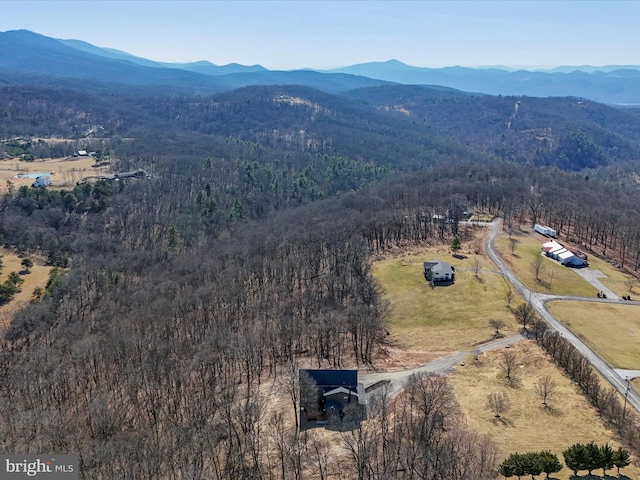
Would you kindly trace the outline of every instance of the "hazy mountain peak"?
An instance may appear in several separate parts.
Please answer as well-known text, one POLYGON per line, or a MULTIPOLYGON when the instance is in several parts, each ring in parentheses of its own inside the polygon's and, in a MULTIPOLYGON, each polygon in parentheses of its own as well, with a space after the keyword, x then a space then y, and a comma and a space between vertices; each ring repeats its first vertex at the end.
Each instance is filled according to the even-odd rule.
POLYGON ((235 63, 219 66, 206 60, 184 63, 157 62, 114 49, 99 47, 80 40, 58 40, 27 30, 11 30, 0 34, 0 68, 7 72, 35 74, 65 78, 77 78, 131 85, 161 85, 182 90, 195 88, 199 91, 221 90, 250 85, 293 84, 307 85, 325 91, 339 91, 390 83, 418 85, 437 85, 468 92, 479 92, 492 95, 565 96, 581 97, 611 104, 640 104, 640 93, 636 87, 640 81, 640 66, 607 66, 599 67, 581 66, 557 67, 551 70, 512 70, 501 66, 476 68, 457 66, 441 68, 414 67, 394 58, 383 61, 363 63, 336 69, 321 71, 306 69, 287 71, 271 71, 259 65, 246 66, 235 63))

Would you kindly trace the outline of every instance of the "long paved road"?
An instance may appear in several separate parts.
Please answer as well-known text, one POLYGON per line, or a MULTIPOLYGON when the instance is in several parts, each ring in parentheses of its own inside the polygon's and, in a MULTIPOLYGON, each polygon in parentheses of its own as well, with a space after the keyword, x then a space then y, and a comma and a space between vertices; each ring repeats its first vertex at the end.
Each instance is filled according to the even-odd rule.
MULTIPOLYGON (((512 284, 524 298, 528 299, 537 312, 548 324, 550 328, 557 331, 572 344, 611 385, 627 398, 628 403, 640 412, 640 394, 633 389, 629 388, 628 380, 640 375, 640 371, 615 370, 588 346, 547 311, 546 303, 555 300, 568 300, 598 302, 605 303, 640 304, 640 302, 632 302, 613 299, 603 299, 588 297, 560 296, 534 292, 527 288, 502 260, 494 250, 494 241, 501 224, 500 219, 490 223, 482 224, 491 227, 486 243, 486 251, 488 255, 498 267, 504 278, 512 284)), ((440 375, 445 375, 451 372, 455 366, 463 362, 469 352, 459 351, 454 354, 412 369, 388 372, 360 372, 359 379, 367 388, 380 382, 388 382, 390 389, 389 393, 391 398, 400 391, 411 374, 422 372, 428 372, 440 375)), ((520 334, 486 343, 478 348, 481 353, 524 340, 520 334)))
MULTIPOLYGON (((574 297, 567 297, 539 294, 528 289, 509 268, 496 253, 494 247, 495 236, 501 225, 501 221, 495 220, 486 243, 486 251, 488 255, 498 267, 504 276, 518 291, 525 299, 529 299, 530 303, 551 328, 557 331, 573 345, 610 384, 624 396, 626 396, 628 403, 640 412, 640 394, 630 387, 627 379, 623 377, 588 346, 547 311, 546 304, 550 300, 559 300, 600 301, 602 302, 630 304, 624 301, 574 297)), ((630 302, 635 305, 639 302, 630 302)))

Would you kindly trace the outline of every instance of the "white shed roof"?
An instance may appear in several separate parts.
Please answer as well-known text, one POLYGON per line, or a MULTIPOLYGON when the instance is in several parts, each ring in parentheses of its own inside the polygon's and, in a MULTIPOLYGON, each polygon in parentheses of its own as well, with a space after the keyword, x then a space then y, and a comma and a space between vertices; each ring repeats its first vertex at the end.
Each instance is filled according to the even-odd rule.
POLYGON ((568 251, 563 252, 558 254, 559 259, 564 260, 572 257, 575 256, 572 252, 568 251))
POLYGON ((553 240, 550 241, 543 244, 543 248, 549 248, 554 247, 561 246, 557 241, 553 240))

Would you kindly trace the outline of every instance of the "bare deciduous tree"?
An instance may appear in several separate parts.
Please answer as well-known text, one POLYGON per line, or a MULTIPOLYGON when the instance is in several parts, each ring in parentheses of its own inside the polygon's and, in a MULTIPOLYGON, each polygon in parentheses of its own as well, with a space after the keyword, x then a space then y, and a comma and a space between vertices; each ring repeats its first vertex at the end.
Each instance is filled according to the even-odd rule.
POLYGON ((505 323, 501 320, 495 319, 490 319, 489 322, 490 327, 494 328, 495 330, 495 335, 496 337, 500 336, 500 329, 504 327, 505 323))
POLYGON ((633 289, 633 288, 636 284, 636 279, 633 277, 629 277, 626 281, 625 279, 625 284, 628 288, 628 292, 631 293, 633 289))
POLYGON ((319 480, 327 480, 329 473, 330 448, 331 446, 327 439, 316 434, 318 432, 308 432, 310 437, 307 443, 307 448, 309 453, 313 459, 317 468, 316 471, 319 476, 319 480))
POLYGON ((495 415, 495 418, 499 418, 510 409, 510 401, 506 392, 492 392, 487 396, 486 407, 489 410, 495 415))
POLYGON ((298 372, 299 367, 297 362, 291 359, 285 366, 285 370, 280 380, 280 384, 287 393, 292 402, 295 418, 295 427, 297 432, 299 428, 300 400, 300 375, 303 374, 298 372))
POLYGON ((481 263, 479 259, 477 257, 473 262, 471 268, 472 272, 473 271, 475 279, 479 278, 479 274, 482 269, 481 263))
POLYGON ((526 331, 528 325, 534 321, 537 317, 533 306, 528 303, 524 303, 519 305, 516 309, 515 314, 516 321, 523 326, 526 331))
POLYGON ((535 276, 536 281, 540 281, 540 276, 544 271, 545 269, 544 260, 541 255, 537 255, 531 263, 531 269, 535 276))
POLYGON ((553 281, 555 274, 553 269, 550 269, 549 272, 549 279, 547 284, 546 287, 547 290, 550 291, 552 287, 553 281))
POLYGON ((308 417, 315 416, 318 412, 318 387, 315 381, 306 371, 300 369, 299 376, 299 386, 300 390, 299 399, 300 408, 305 411, 308 417))
POLYGON ((517 356, 514 352, 510 351, 503 354, 500 365, 505 374, 505 375, 509 382, 513 386, 517 379, 517 370, 519 362, 517 356))
POLYGON ((548 326, 546 322, 539 318, 535 318, 531 324, 532 328, 536 341, 540 341, 545 333, 548 329, 548 326))
POLYGON ((507 305, 507 307, 510 307, 511 302, 513 299, 514 293, 510 286, 507 285, 505 291, 505 298, 507 305))
POLYGON ((535 388, 536 392, 540 397, 542 401, 543 405, 547 406, 547 401, 552 397, 557 385, 555 381, 550 375, 545 375, 536 382, 535 388))
POLYGON ((475 363, 480 361, 480 354, 482 353, 480 349, 480 348, 477 347, 470 351, 470 353, 473 355, 475 363))

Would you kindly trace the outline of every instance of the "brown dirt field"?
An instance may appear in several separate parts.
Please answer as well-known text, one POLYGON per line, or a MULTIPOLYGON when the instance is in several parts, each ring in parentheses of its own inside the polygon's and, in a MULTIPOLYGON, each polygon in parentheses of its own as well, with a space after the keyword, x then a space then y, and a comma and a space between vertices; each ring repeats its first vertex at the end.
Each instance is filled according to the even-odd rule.
POLYGON ((32 178, 15 178, 16 175, 23 174, 45 172, 52 173, 51 180, 53 188, 72 188, 78 180, 88 176, 111 173, 111 168, 107 166, 93 167, 95 160, 91 157, 68 157, 60 159, 48 159, 29 162, 18 161, 18 159, 0 160, 0 191, 6 191, 8 180, 17 188, 24 185, 29 186, 36 180, 32 178))
POLYGON ((411 369, 438 359, 450 354, 450 351, 442 352, 427 352, 420 350, 409 350, 401 348, 397 346, 387 346, 383 351, 379 352, 374 360, 376 369, 378 370, 389 371, 411 369))
MULTIPOLYGON (((479 363, 470 362, 464 367, 459 367, 449 377, 468 424, 474 431, 489 434, 498 445, 500 462, 510 454, 549 449, 563 460, 561 452, 573 443, 595 441, 600 444, 607 442, 611 445, 617 447, 622 445, 616 435, 603 424, 596 411, 575 386, 555 365, 541 348, 533 341, 525 341, 511 347, 509 351, 517 353, 521 366, 519 373, 520 383, 516 389, 509 386, 499 366, 504 349, 481 354, 479 363), (485 408, 487 395, 493 392, 506 392, 510 399, 511 409, 503 415, 502 421, 496 421, 492 413, 485 408), (548 403, 550 409, 545 409, 535 391, 536 381, 546 375, 550 375, 557 384, 557 390, 548 403)), ((636 464, 623 469, 621 473, 631 478, 640 478, 640 466, 636 464)), ((553 478, 566 480, 571 478, 572 472, 565 469, 553 478)))
MULTIPOLYGON (((38 286, 44 288, 46 285, 51 267, 43 265, 43 263, 34 257, 30 257, 34 263, 33 267, 30 269, 30 273, 21 275, 25 282, 21 285, 21 291, 16 295, 12 301, 7 304, 0 307, 0 334, 4 331, 9 324, 13 313, 29 302, 32 298, 34 288, 38 286)), ((0 274, 0 282, 4 282, 12 271, 20 273, 24 270, 21 263, 23 257, 19 257, 12 252, 0 247, 0 254, 3 255, 2 260, 4 266, 0 274)))

